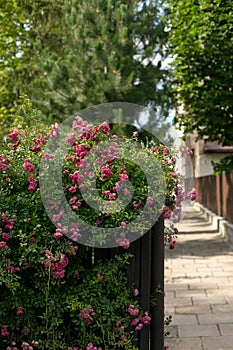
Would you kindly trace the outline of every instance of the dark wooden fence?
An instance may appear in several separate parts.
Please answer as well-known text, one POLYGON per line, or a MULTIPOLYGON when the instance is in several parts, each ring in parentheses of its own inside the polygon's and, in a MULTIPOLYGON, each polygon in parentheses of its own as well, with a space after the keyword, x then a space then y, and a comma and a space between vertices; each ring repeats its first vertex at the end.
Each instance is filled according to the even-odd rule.
POLYGON ((217 176, 212 175, 201 177, 195 179, 196 183, 196 187, 198 191, 198 202, 215 213, 221 216, 228 221, 233 224, 233 172, 227 173, 225 172, 217 176))
MULTIPOLYGON (((160 218, 156 224, 141 238, 132 243, 127 252, 131 253, 135 256, 131 260, 127 273, 129 282, 134 284, 140 291, 141 297, 141 305, 144 311, 148 311, 152 319, 150 326, 143 327, 142 331, 137 334, 138 340, 135 345, 141 350, 164 350, 164 221, 160 218)), ((120 251, 118 248, 114 248, 104 249, 98 248, 94 250, 95 260, 102 260, 112 258, 120 251)))

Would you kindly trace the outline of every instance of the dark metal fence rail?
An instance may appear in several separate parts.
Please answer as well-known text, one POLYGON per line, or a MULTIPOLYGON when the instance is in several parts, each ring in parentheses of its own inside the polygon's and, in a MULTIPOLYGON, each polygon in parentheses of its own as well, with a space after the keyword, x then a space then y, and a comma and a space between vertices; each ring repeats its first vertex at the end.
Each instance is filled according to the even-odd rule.
MULTIPOLYGON (((144 327, 141 332, 137 334, 138 340, 135 345, 141 350, 164 350, 164 223, 163 219, 159 219, 157 223, 141 238, 132 243, 128 251, 134 255, 130 262, 127 273, 129 282, 134 284, 140 291, 141 299, 141 305, 144 311, 148 310, 152 319, 150 327, 144 327)), ((103 260, 111 258, 121 251, 118 247, 113 249, 95 249, 94 253, 96 261, 101 259, 103 260)))
POLYGON ((215 213, 223 217, 229 222, 233 223, 233 172, 225 173, 225 172, 217 176, 211 175, 198 178, 195 179, 196 183, 196 187, 198 191, 198 202, 200 203, 215 213))

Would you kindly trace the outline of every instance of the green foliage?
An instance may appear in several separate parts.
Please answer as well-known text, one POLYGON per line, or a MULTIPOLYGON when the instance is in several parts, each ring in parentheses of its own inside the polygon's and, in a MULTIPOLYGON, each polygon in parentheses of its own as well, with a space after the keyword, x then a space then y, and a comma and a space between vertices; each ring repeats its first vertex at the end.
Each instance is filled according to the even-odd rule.
POLYGON ((15 1, 6 0, 1 10, 2 16, 6 30, 4 39, 7 44, 7 48, 2 44, 1 64, 4 68, 4 73, 0 79, 3 94, 0 100, 0 105, 2 109, 2 124, 6 124, 5 112, 11 107, 21 94, 26 93, 37 107, 46 115, 56 120, 61 120, 88 106, 105 102, 117 101, 132 102, 153 107, 158 110, 159 117, 167 116, 170 105, 168 86, 169 71, 161 66, 161 61, 165 55, 164 49, 167 39, 167 34, 164 30, 164 22, 162 18, 162 8, 163 1, 117 1, 87 0, 75 1, 68 0, 32 1, 25 0, 15 1), (15 57, 8 59, 13 50, 15 57))
MULTIPOLYGON (((22 116, 24 122, 35 114, 27 100, 21 107, 21 113, 17 114, 12 136, 16 131, 15 138, 11 136, 1 150, 1 162, 0 185, 1 197, 0 210, 1 214, 0 223, 1 232, 0 253, 0 267, 1 275, 0 280, 1 308, 0 312, 1 326, 0 349, 6 349, 13 341, 18 349, 24 342, 38 349, 68 349, 76 346, 84 350, 89 342, 110 350, 118 347, 120 342, 122 349, 131 350, 135 349, 132 343, 132 334, 128 327, 133 317, 126 311, 132 302, 136 307, 138 303, 133 296, 133 290, 128 284, 125 271, 130 256, 118 257, 106 263, 99 262, 88 266, 87 259, 90 254, 90 249, 77 244, 65 236, 56 239, 53 235, 55 228, 45 212, 38 187, 29 190, 29 173, 37 180, 41 154, 50 129, 36 120, 31 120, 31 127, 19 125, 22 116), (80 316, 80 311, 89 307, 93 308, 95 313, 93 327, 88 326, 80 316), (56 278, 52 273, 54 266, 49 263, 57 264, 66 257, 69 262, 64 274, 56 278), (24 165, 26 157, 35 168, 30 172, 25 170, 24 165), (4 336, 4 324, 12 337, 4 336), (115 321, 119 323, 119 330, 114 333, 115 321), (100 280, 97 273, 101 274, 100 280)), ((63 265, 65 269, 65 259, 63 265)))
MULTIPOLYGON (((165 316, 165 321, 164 322, 165 326, 169 326, 172 322, 172 316, 170 315, 166 317, 165 316)), ((166 331, 165 333, 165 337, 170 335, 170 331, 166 331)))
MULTIPOLYGON (((93 343, 97 344, 99 340, 98 336, 96 336, 97 330, 101 330, 102 334, 101 344, 104 349, 111 349, 114 343, 116 347, 121 344, 120 338, 125 332, 124 328, 128 321, 128 317, 126 312, 129 306, 128 303, 128 297, 132 291, 129 287, 127 289, 127 280, 126 275, 118 272, 124 267, 125 267, 128 259, 125 256, 124 258, 116 257, 114 262, 110 261, 104 264, 99 262, 92 270, 89 274, 84 277, 83 282, 76 290, 76 296, 72 295, 67 297, 67 304, 71 311, 71 317, 74 321, 76 331, 78 332, 82 331, 83 335, 79 343, 81 347, 85 348, 85 345, 88 344, 89 339, 93 339, 93 343), (81 317, 77 318, 77 313, 90 307, 96 310, 95 315, 95 322, 90 325, 85 323, 81 317), (114 330, 115 327, 115 332, 106 332, 105 329, 110 329, 114 330)), ((132 341, 124 348, 128 350, 133 349, 132 341)), ((138 306, 138 304, 134 302, 134 306, 138 306)), ((132 335, 128 339, 132 339, 132 335)))
MULTIPOLYGON (((40 112, 33 108, 29 100, 25 99, 15 115, 13 128, 1 148, 0 157, 0 190, 1 194, 0 213, 0 287, 1 301, 0 316, 1 322, 0 349, 20 349, 18 348, 48 350, 52 349, 67 350, 86 350, 88 343, 105 350, 119 349, 136 350, 133 344, 133 336, 138 322, 148 322, 148 315, 140 308, 139 303, 127 281, 126 270, 130 255, 116 256, 112 260, 105 262, 97 261, 92 249, 78 243, 68 237, 67 230, 74 233, 69 226, 54 226, 45 210, 38 184, 41 158, 45 156, 44 150, 49 138, 57 137, 57 125, 47 126, 41 122, 40 112)), ((148 145, 153 157, 163 164, 167 182, 167 204, 170 209, 175 209, 175 195, 178 184, 177 178, 170 174, 176 164, 167 147, 148 145)), ((77 147, 112 138, 106 123, 97 127, 92 126, 91 138, 85 131, 75 143, 77 147)), ((145 192, 141 194, 143 177, 139 169, 127 163, 126 166, 129 176, 135 176, 134 186, 138 187, 135 196, 146 198, 145 192)), ((112 188, 111 177, 105 179, 99 174, 99 183, 103 192, 107 181, 112 188)), ((65 162, 65 169, 73 173, 75 164, 69 161, 70 152, 65 162)), ((119 175, 118 169, 123 167, 118 159, 115 165, 111 163, 114 178, 115 173, 119 175)), ((125 211, 128 215, 127 224, 134 212, 133 203, 125 211)), ((103 218, 102 226, 114 223, 114 217, 111 223, 108 216, 103 218)), ((90 220, 89 210, 86 206, 86 218, 90 220)), ((54 202, 54 213, 60 212, 54 202)), ((53 182, 54 178, 50 176, 49 182, 53 182)), ((92 211, 91 216, 96 220, 92 211)), ((153 205, 153 198, 149 199, 153 205)), ((64 182, 69 180, 64 177, 64 182)), ((116 217, 115 222, 119 224, 116 217)))
POLYGON ((214 173, 216 176, 220 174, 224 171, 226 172, 230 172, 233 171, 233 157, 232 155, 228 155, 230 156, 227 156, 222 159, 217 163, 212 162, 213 170, 214 168, 214 173))
POLYGON ((17 101, 20 95, 21 95, 30 79, 31 63, 31 57, 27 53, 28 48, 27 37, 27 31, 25 27, 26 20, 22 8, 19 7, 17 0, 0 0, 0 21, 1 25, 0 42, 0 69, 1 73, 0 80, 0 136, 5 135, 12 121, 12 115, 9 119, 9 112, 10 108, 13 116, 15 110, 14 101, 17 101))
POLYGON ((169 3, 170 14, 169 18, 170 40, 170 53, 174 58, 173 64, 174 70, 173 79, 174 87, 174 97, 177 108, 176 122, 183 128, 185 133, 196 132, 199 139, 205 137, 206 140, 213 141, 217 140, 221 142, 225 145, 233 145, 233 107, 232 103, 233 59, 232 48, 233 30, 232 1, 210 0, 205 1, 199 0, 196 1, 172 0, 169 3))
MULTIPOLYGON (((43 68, 45 89, 36 90, 33 96, 38 95, 40 100, 46 96, 48 103, 48 113, 52 111, 55 116, 62 118, 88 106, 105 102, 119 101, 130 102, 136 102, 143 105, 159 105, 163 107, 163 112, 167 113, 167 97, 156 87, 159 82, 163 87, 167 74, 154 60, 157 55, 162 53, 161 47, 166 39, 166 34, 163 30, 163 23, 160 18, 158 2, 154 1, 147 2, 137 1, 117 1, 109 0, 104 2, 99 0, 73 2, 66 0, 61 10, 63 15, 56 19, 59 23, 59 33, 61 42, 60 46, 64 49, 57 52, 49 42, 45 49, 42 47, 38 57, 43 68)), ((52 32, 56 30, 53 25, 52 32)))

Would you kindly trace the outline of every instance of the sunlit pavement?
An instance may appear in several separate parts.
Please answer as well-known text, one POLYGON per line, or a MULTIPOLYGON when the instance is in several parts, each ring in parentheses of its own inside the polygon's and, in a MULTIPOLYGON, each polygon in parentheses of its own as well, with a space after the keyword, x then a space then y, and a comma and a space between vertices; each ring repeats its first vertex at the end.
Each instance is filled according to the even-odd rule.
POLYGON ((223 240, 218 232, 207 220, 203 214, 194 207, 189 207, 185 216, 179 228, 180 230, 175 250, 166 250, 165 269, 165 316, 172 315, 172 322, 170 326, 165 327, 165 331, 170 331, 170 335, 165 338, 165 345, 169 345, 169 350, 218 350, 233 349, 233 247, 231 247, 223 240))

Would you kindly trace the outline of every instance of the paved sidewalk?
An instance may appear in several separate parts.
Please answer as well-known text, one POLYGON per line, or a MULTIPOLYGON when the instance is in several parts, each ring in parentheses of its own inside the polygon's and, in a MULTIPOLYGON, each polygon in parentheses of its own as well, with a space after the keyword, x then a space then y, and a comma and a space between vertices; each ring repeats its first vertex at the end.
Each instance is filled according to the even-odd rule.
POLYGON ((172 315, 173 320, 170 326, 164 328, 171 333, 165 340, 165 345, 169 345, 169 350, 218 350, 233 349, 233 247, 231 247, 221 238, 219 233, 215 229, 205 218, 203 214, 194 207, 189 207, 186 215, 180 227, 180 232, 175 250, 167 250, 165 264, 165 315, 172 315))

